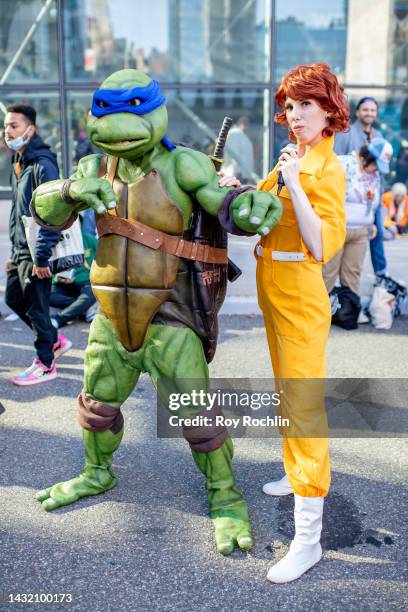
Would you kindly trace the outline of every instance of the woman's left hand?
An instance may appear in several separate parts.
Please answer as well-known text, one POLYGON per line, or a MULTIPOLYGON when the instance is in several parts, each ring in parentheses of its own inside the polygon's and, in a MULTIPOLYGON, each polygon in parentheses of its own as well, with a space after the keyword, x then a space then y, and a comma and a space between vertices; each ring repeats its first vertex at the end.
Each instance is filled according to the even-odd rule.
POLYGON ((300 165, 300 160, 297 155, 297 152, 288 148, 289 149, 283 149, 276 167, 276 170, 281 172, 285 183, 286 188, 289 189, 299 184, 300 165))
POLYGON ((237 188, 241 186, 241 183, 238 178, 234 177, 227 176, 223 171, 220 171, 216 174, 221 177, 218 183, 220 187, 237 187, 237 188))

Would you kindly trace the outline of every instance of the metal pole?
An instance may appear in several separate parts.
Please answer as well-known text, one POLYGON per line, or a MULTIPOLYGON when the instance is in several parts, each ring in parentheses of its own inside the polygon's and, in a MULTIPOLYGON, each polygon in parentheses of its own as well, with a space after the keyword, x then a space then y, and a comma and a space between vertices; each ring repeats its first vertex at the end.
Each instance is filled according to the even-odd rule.
POLYGON ((276 37, 276 0, 270 0, 271 2, 270 46, 270 58, 269 65, 270 69, 269 78, 269 100, 270 98, 269 110, 269 170, 273 168, 274 154, 274 138, 275 134, 274 113, 274 87, 276 75, 276 66, 275 57, 276 47, 275 43, 276 37))
POLYGON ((67 177, 70 171, 69 148, 69 135, 67 115, 65 80, 65 65, 64 42, 63 6, 63 0, 56 0, 57 10, 57 34, 58 56, 59 91, 60 101, 60 117, 61 131, 63 176, 67 177))

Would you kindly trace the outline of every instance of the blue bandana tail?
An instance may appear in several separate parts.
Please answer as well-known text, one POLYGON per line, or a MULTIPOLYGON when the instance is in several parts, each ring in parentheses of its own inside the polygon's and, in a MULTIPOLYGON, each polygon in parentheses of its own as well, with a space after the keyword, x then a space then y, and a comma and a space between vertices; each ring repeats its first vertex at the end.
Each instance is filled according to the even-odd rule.
POLYGON ((176 149, 176 145, 170 142, 170 141, 166 136, 162 138, 161 143, 170 151, 176 149))

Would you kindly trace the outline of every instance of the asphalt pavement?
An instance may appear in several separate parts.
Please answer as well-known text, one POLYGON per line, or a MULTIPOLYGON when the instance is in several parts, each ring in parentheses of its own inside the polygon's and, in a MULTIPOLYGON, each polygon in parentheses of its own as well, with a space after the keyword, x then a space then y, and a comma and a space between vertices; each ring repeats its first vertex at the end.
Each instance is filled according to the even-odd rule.
MULTIPOLYGON (((262 483, 282 476, 281 449, 279 440, 236 439, 234 464, 237 481, 248 503, 255 536, 255 548, 250 554, 238 551, 224 558, 215 552, 202 475, 196 469, 185 441, 156 438, 156 397, 149 378, 143 375, 136 390, 124 406, 125 435, 112 467, 119 478, 118 486, 104 495, 84 499, 74 505, 47 514, 33 498, 36 490, 79 474, 83 464, 81 431, 75 420, 76 396, 80 390, 89 325, 76 323, 66 328, 74 348, 60 360, 56 381, 26 389, 13 386, 10 378, 33 360, 32 336, 20 321, 10 322, 0 319, 0 398, 4 411, 0 416, 0 509, 0 593, 71 594, 73 602, 53 603, 53 609, 89 611, 249 611, 404 610, 408 599, 407 530, 407 440, 399 438, 332 439, 331 443, 332 487, 326 502, 323 533, 324 559, 298 581, 287 585, 273 585, 265 580, 268 568, 286 553, 293 531, 293 502, 291 498, 272 499, 261 492, 262 483)), ((382 332, 366 325, 349 332, 333 327, 328 346, 328 373, 330 377, 406 377, 408 360, 408 317, 396 319, 391 330, 382 332)), ((262 319, 256 314, 221 316, 219 348, 210 369, 212 378, 272 378, 262 319)), ((27 609, 47 609, 46 604, 0 604, 0 610, 27 609)), ((401 268, 400 254, 401 242, 395 263, 408 277, 408 266, 401 268)))

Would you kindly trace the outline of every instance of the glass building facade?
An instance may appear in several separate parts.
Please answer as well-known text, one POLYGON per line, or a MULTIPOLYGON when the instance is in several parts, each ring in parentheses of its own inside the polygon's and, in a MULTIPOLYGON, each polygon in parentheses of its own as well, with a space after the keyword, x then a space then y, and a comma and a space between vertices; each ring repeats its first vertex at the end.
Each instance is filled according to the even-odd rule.
MULTIPOLYGON (((274 124, 274 92, 281 77, 287 70, 301 63, 327 62, 344 85, 352 110, 363 95, 375 96, 380 108, 378 126, 394 146, 395 155, 391 180, 408 181, 408 0, 373 0, 370 4, 357 0, 186 0, 1 0, 2 17, 0 21, 0 113, 2 122, 7 105, 18 102, 29 103, 37 109, 40 134, 57 152, 62 176, 68 176, 86 147, 85 125, 92 94, 102 80, 113 71, 126 67, 144 70, 161 83, 167 99, 169 118, 168 137, 210 153, 224 115, 248 117, 247 135, 252 142, 253 160, 241 172, 254 180, 268 172, 286 138, 286 131, 274 124)), ((9 151, 0 139, 0 190, 2 197, 7 197, 10 171, 9 151)))

